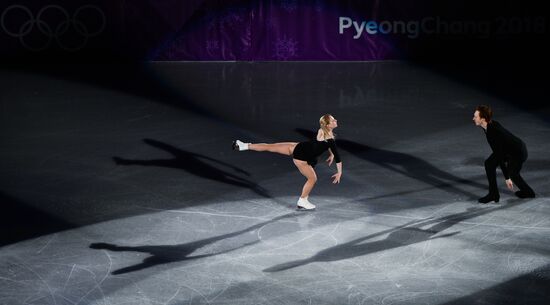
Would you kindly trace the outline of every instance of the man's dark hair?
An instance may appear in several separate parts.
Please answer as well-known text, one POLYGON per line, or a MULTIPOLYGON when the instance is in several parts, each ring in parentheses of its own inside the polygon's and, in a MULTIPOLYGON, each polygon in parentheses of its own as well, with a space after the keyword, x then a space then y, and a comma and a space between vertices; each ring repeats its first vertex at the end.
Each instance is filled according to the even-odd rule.
POLYGON ((480 105, 476 107, 476 111, 480 112, 479 113, 480 118, 486 119, 484 120, 488 123, 490 123, 491 122, 493 114, 492 108, 486 105, 480 105))

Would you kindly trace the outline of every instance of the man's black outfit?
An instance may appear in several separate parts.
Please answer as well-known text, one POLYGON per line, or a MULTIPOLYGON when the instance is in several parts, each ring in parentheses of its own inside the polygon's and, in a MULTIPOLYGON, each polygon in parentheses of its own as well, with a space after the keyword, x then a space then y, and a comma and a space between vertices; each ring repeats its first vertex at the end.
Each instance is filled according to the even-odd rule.
POLYGON ((535 194, 531 187, 524 181, 520 174, 523 163, 527 160, 528 155, 526 146, 524 142, 504 128, 497 121, 491 121, 487 126, 485 131, 488 142, 493 152, 485 162, 485 168, 489 184, 489 194, 478 201, 484 203, 495 200, 497 203, 500 198, 496 178, 496 169, 499 164, 506 179, 510 179, 520 190, 515 194, 521 198, 534 198, 535 194))

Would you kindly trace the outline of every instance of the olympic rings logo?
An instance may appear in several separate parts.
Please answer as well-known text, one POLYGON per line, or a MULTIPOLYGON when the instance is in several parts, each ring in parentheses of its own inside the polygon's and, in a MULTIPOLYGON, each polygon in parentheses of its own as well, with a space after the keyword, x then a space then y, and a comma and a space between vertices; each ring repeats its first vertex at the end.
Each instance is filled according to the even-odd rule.
POLYGON ((0 23, 4 31, 10 36, 17 38, 26 49, 33 51, 43 51, 51 46, 52 41, 56 42, 58 46, 67 51, 76 51, 85 47, 88 42, 89 38, 99 35, 104 31, 106 24, 106 18, 104 13, 99 7, 92 5, 84 5, 75 10, 72 16, 61 6, 52 4, 42 7, 35 16, 28 7, 21 5, 12 5, 5 9, 0 18, 0 23), (9 26, 13 24, 5 22, 9 17, 17 17, 17 11, 26 15, 25 21, 19 23, 19 27, 14 29, 9 26), (35 26, 40 34, 46 37, 40 41, 39 46, 31 45, 29 42, 31 34, 35 26), (92 14, 99 21, 91 26, 85 22, 86 13, 88 17, 92 14), (74 35, 80 36, 76 44, 74 42, 74 35), (48 20, 47 16, 54 17, 59 17, 48 20))

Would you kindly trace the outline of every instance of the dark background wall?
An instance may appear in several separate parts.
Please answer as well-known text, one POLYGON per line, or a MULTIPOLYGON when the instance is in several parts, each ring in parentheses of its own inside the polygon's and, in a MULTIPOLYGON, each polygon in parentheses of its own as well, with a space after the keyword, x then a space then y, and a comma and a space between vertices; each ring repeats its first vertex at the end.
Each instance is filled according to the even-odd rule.
POLYGON ((63 61, 126 61, 131 62, 147 60, 282 60, 378 60, 399 59, 453 62, 460 61, 506 61, 545 60, 548 49, 545 45, 549 33, 545 7, 541 1, 465 1, 405 0, 399 1, 319 0, 297 1, 191 0, 187 1, 167 0, 163 1, 143 0, 124 1, 88 0, 33 0, 6 0, 0 6, 1 19, 0 36, 0 58, 4 61, 52 60, 63 61), (341 29, 341 18, 347 18, 345 22, 358 22, 355 26, 374 21, 377 26, 370 35, 362 28, 360 35, 352 24, 341 29), (401 22, 407 28, 399 29, 395 22, 401 22))

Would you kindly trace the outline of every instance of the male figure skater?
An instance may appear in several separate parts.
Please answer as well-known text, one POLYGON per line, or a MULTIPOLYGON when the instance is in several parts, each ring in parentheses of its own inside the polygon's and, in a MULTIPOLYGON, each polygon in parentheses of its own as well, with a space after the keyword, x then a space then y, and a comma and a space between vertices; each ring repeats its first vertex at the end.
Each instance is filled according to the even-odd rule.
POLYGON ((535 193, 531 188, 523 179, 520 174, 521 169, 528 156, 526 146, 524 142, 504 128, 497 122, 492 120, 493 110, 488 106, 484 105, 480 105, 476 107, 473 118, 475 125, 482 127, 486 135, 487 140, 493 152, 485 161, 485 168, 487 177, 489 184, 489 193, 477 201, 484 204, 493 201, 498 202, 500 197, 496 180, 496 169, 499 164, 506 180, 506 184, 509 189, 514 190, 514 182, 520 190, 514 193, 518 198, 535 198, 535 193))

